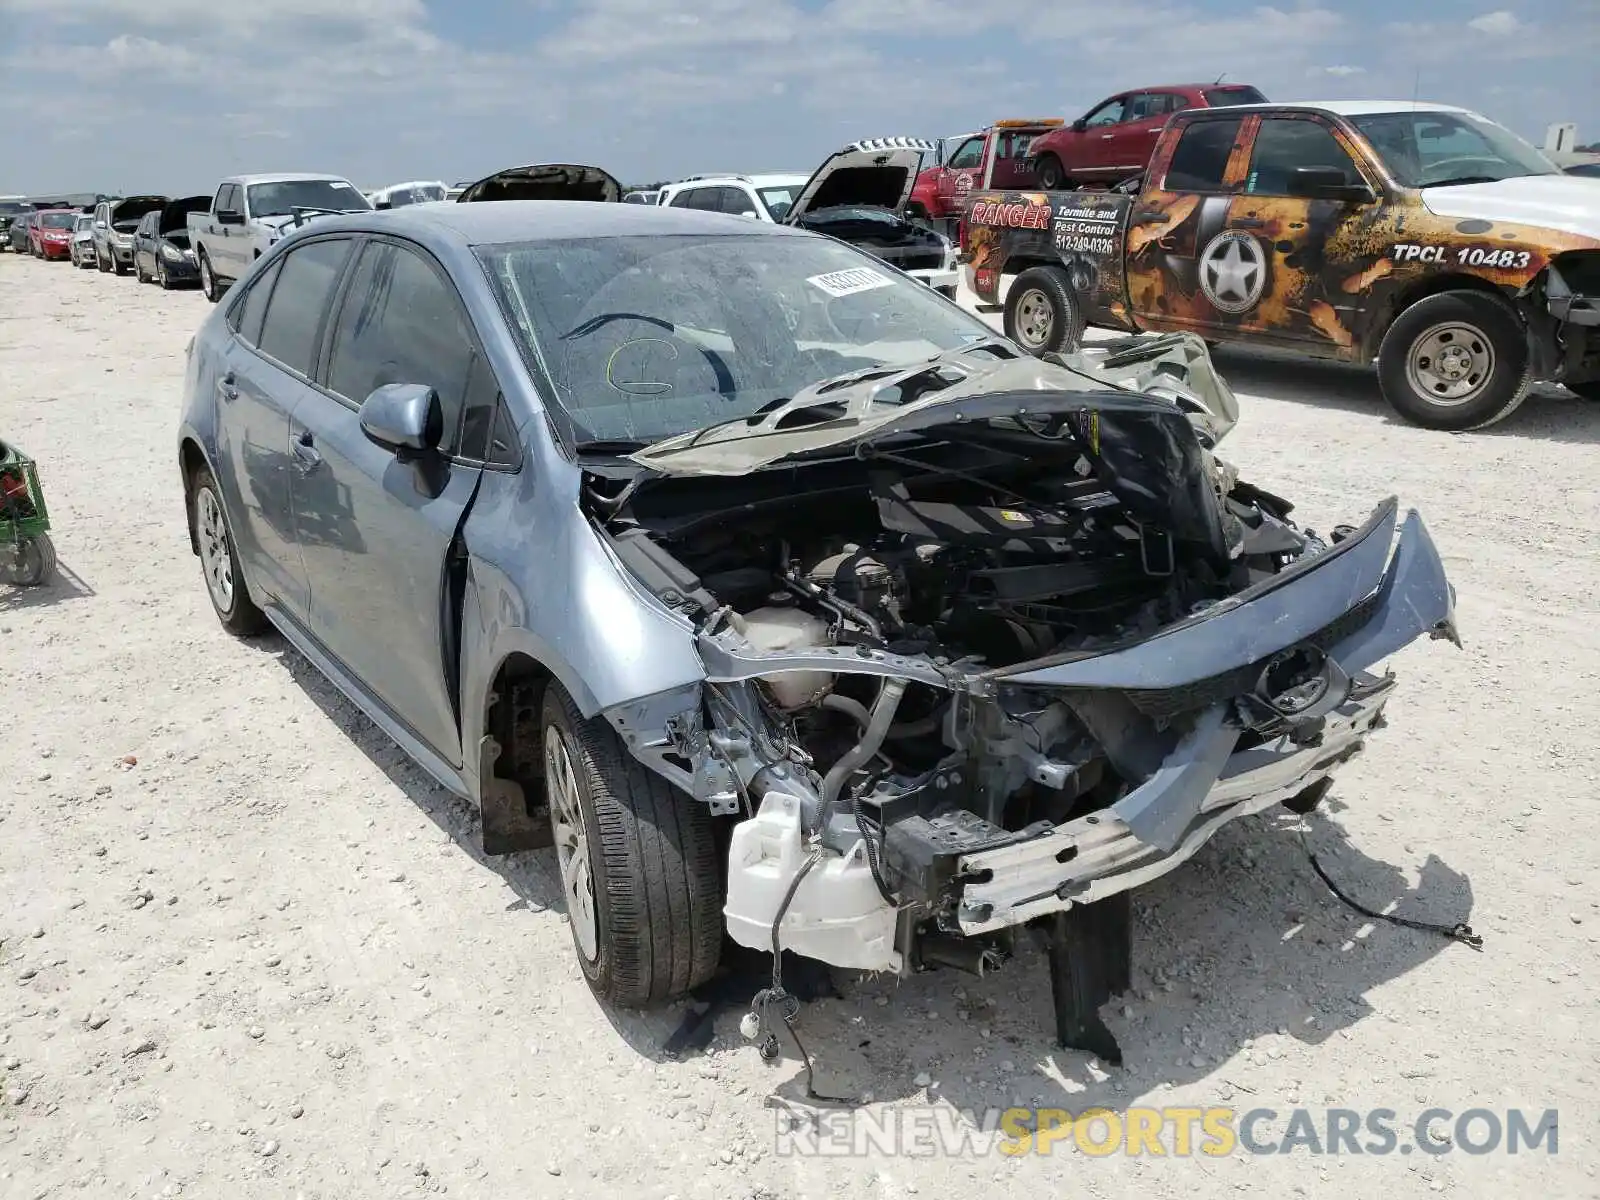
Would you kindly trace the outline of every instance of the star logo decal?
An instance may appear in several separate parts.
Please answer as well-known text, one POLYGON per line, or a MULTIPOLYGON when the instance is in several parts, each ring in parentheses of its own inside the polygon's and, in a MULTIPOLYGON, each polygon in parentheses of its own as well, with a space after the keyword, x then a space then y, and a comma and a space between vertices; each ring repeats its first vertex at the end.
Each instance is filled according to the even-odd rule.
POLYGON ((1225 230, 1210 241, 1201 254, 1199 268, 1201 290, 1213 306, 1222 312, 1232 314, 1244 313, 1255 307, 1265 289, 1267 275, 1265 258, 1260 243, 1251 235, 1238 230, 1225 230))

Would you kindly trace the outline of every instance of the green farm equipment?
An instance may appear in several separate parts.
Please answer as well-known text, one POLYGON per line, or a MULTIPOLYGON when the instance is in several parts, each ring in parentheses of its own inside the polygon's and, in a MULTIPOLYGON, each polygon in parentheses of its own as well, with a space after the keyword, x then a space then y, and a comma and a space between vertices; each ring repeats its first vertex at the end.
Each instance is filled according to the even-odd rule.
POLYGON ((0 578, 17 585, 34 586, 47 582, 56 570, 56 554, 48 532, 50 525, 48 512, 40 486, 35 463, 13 446, 0 440, 0 578))

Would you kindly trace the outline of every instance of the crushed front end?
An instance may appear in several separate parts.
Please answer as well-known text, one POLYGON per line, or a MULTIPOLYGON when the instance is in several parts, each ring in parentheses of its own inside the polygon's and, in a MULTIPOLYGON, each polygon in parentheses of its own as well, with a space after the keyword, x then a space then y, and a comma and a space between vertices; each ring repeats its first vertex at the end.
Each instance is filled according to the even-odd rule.
MULTIPOLYGON (((1307 809, 1381 721, 1394 679, 1373 672, 1384 658, 1424 634, 1454 640, 1453 593, 1422 519, 1386 499, 1360 528, 1341 527, 1324 538, 1289 521, 1290 504, 1244 482, 1211 452, 1237 416, 1199 341, 1181 336, 1115 343, 1105 357, 1010 362, 1013 352, 988 348, 999 362, 952 372, 946 363, 856 385, 894 389, 898 414, 846 439, 835 409, 805 454, 755 455, 733 442, 720 472, 712 446, 649 459, 662 476, 624 489, 603 525, 620 561, 642 585, 694 623, 707 681, 694 696, 659 697, 612 716, 640 757, 730 820, 725 917, 731 938, 754 949, 781 948, 840 967, 902 974, 939 965, 983 973, 1009 957, 1019 927, 1033 927, 1055 953, 1060 1039, 1115 1057, 1091 1010, 1127 982, 1125 893, 1181 865, 1224 823, 1281 802, 1307 809), (1083 962, 1103 964, 1086 989, 1083 962)), ((768 417, 779 441, 796 410, 768 417)))

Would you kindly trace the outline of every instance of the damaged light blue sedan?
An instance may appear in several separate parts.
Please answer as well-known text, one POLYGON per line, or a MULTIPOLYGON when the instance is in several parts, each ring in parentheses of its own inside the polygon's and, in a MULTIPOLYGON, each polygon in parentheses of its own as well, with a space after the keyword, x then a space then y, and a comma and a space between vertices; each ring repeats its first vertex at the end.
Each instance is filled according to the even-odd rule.
POLYGON ((443 785, 479 806, 487 852, 553 847, 581 969, 600 995, 629 1006, 679 998, 715 972, 726 941, 864 971, 993 970, 1029 926, 1051 949, 1060 1040, 1109 1053, 1094 1008, 1127 984, 1128 892, 1180 866, 1225 823, 1279 804, 1307 812, 1381 721, 1395 684, 1381 660, 1424 635, 1455 640, 1453 593, 1421 517, 1383 499, 1362 522, 1317 535, 1290 520, 1290 503, 1244 481, 1214 453, 1238 415, 1201 342, 1185 335, 1128 339, 1049 361, 1028 357, 953 304, 869 254, 821 235, 709 213, 624 204, 603 197, 446 204, 319 219, 267 252, 210 316, 191 346, 179 454, 191 536, 217 616, 241 635, 274 627, 443 785))

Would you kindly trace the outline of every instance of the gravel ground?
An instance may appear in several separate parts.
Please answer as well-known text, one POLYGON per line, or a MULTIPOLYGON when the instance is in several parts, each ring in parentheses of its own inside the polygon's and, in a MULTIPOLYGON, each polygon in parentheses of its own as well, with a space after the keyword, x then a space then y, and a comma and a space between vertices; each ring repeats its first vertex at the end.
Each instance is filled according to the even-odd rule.
POLYGON ((0 432, 41 460, 63 572, 49 589, 0 592, 0 651, 7 666, 0 768, 0 1196, 390 1197, 430 1192, 460 1196, 758 1197, 952 1195, 1009 1188, 1107 1196, 1324 1195, 1600 1196, 1595 1154, 1600 960, 1594 698, 1600 688, 1600 409, 1549 388, 1493 432, 1450 437, 1391 419, 1368 372, 1219 350, 1218 360, 1240 393, 1245 418, 1224 449, 1252 481, 1295 498, 1312 527, 1362 519, 1389 492, 1422 509, 1454 575, 1466 648, 1431 642, 1403 652, 1390 726, 1343 774, 1309 836, 1336 879, 1365 902, 1431 920, 1468 920, 1485 938, 1484 952, 1355 916, 1318 884, 1285 816, 1230 825, 1191 864, 1137 896, 1134 994, 1106 1010, 1129 1064, 1115 1071, 1053 1046, 1045 963, 1031 951, 994 976, 841 981, 842 995, 805 1006, 801 1025, 823 1090, 874 1097, 868 1113, 883 1124, 930 1103, 949 1107, 1190 1105, 1279 1110, 1258 1136, 1275 1141, 1293 1108, 1394 1109, 1402 1145, 1422 1109, 1561 1110, 1558 1154, 1375 1154, 1089 1158, 1063 1143, 1051 1154, 796 1156, 781 1153, 771 1101, 800 1096, 796 1062, 764 1066, 724 1013, 709 1051, 671 1059, 661 1047, 685 1014, 608 1012, 577 972, 546 853, 487 861, 476 848, 475 815, 433 785, 281 641, 235 642, 216 624, 185 535, 173 449, 186 340, 209 308, 196 294, 0 255, 0 432))

